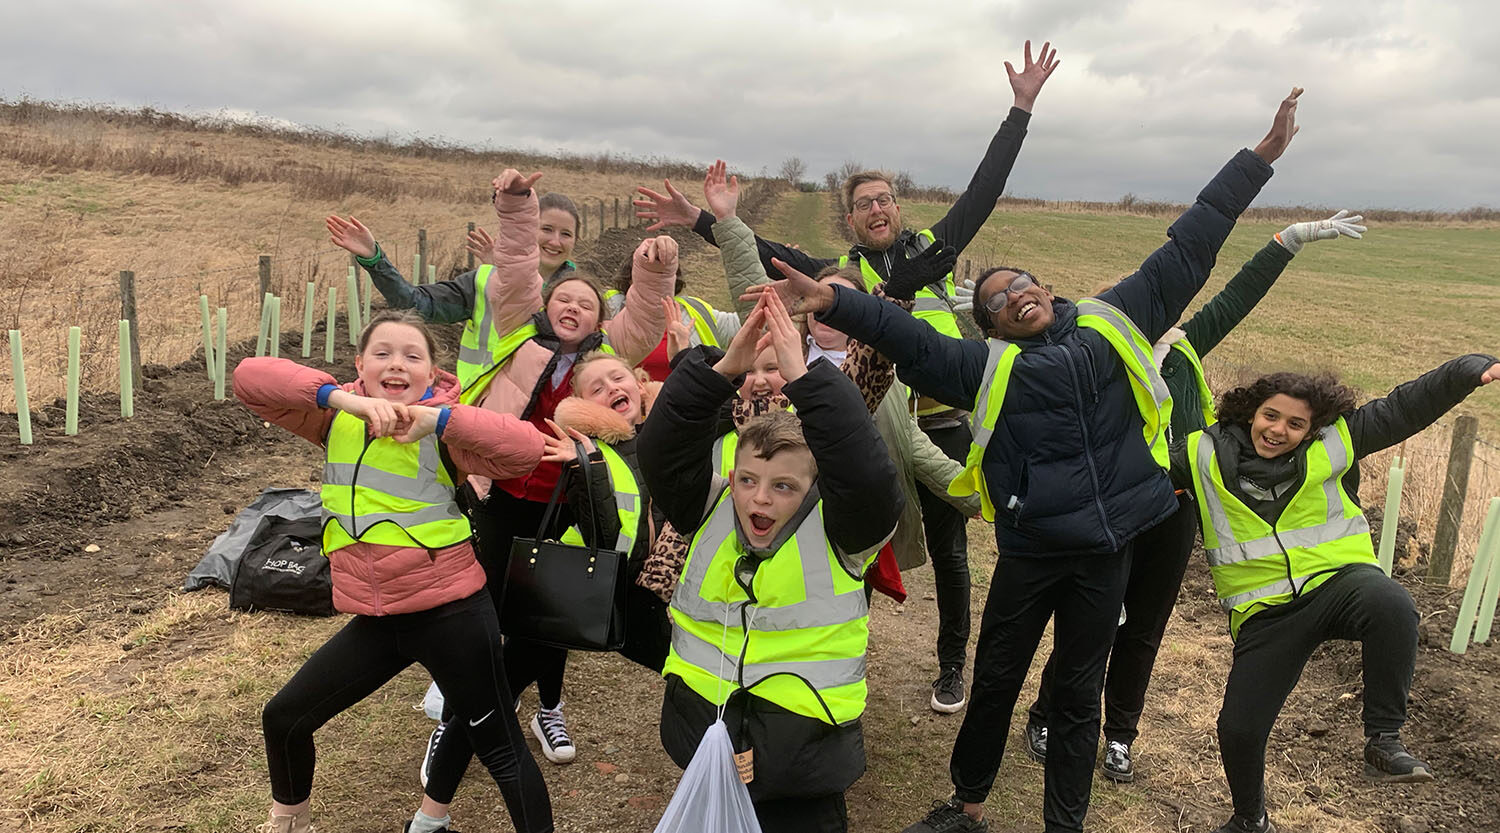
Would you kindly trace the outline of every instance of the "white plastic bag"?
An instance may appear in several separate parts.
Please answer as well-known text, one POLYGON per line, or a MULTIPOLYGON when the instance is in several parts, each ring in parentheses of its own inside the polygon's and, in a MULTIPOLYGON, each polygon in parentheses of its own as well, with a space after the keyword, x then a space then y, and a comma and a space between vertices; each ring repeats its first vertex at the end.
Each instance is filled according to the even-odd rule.
POLYGON ((707 729, 654 833, 762 833, 746 785, 740 780, 735 764, 733 746, 722 718, 707 729))
POLYGON ((441 721, 444 707, 444 697, 434 680, 430 685, 424 697, 421 708, 429 719, 441 721))

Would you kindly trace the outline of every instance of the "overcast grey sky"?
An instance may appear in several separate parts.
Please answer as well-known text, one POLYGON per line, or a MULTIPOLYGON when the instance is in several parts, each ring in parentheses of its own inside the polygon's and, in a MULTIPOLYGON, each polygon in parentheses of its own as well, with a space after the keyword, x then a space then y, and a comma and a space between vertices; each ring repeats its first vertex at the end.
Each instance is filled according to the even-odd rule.
POLYGON ((1237 149, 1263 136, 1276 104, 1295 83, 1308 89, 1299 110, 1300 133, 1259 202, 1397 208, 1500 206, 1500 13, 1492 0, 1310 0, 1233 3, 1162 0, 1040 0, 978 3, 800 0, 730 0, 493 2, 364 0, 7 2, 0 9, 0 94, 198 111, 226 109, 363 134, 438 137, 466 144, 663 156, 705 162, 720 156, 740 170, 776 169, 788 155, 804 158, 814 179, 848 159, 911 173, 918 182, 962 187, 1012 100, 1003 61, 1020 64, 1022 42, 1052 39, 1062 63, 1042 93, 1008 191, 1016 196, 1113 200, 1126 193, 1183 202, 1237 149))

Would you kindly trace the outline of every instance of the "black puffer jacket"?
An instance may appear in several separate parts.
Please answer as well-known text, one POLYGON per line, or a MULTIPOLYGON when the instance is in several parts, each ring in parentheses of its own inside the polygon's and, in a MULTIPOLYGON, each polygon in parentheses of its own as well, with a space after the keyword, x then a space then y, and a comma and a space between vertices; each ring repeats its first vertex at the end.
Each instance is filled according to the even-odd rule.
MULTIPOLYGON (((997 549, 1008 557, 1113 553, 1177 509, 1167 474, 1153 461, 1142 439, 1143 425, 1122 363, 1102 335, 1077 326, 1077 308, 1070 300, 1054 300, 1055 323, 1038 337, 1015 341, 1023 353, 1016 359, 997 428, 981 463, 996 513, 997 549)), ((1159 338, 1178 318, 1211 272, 1218 251, 1240 215, 1272 173, 1270 166, 1249 150, 1242 150, 1218 173, 1168 231, 1169 241, 1145 260, 1139 270, 1099 297, 1128 314, 1151 342, 1159 338)), ((818 320, 872 345, 896 364, 900 377, 915 390, 957 408, 971 408, 982 384, 988 349, 984 343, 945 338, 900 309, 877 298, 836 288, 835 302, 818 320)))

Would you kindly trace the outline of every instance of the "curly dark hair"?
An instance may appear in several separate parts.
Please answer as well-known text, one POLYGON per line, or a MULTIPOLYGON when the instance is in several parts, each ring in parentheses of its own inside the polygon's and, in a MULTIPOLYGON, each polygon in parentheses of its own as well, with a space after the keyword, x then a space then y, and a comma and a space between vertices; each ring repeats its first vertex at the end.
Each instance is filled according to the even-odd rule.
POLYGON ((989 335, 992 325, 991 316, 982 304, 978 303, 977 299, 980 288, 987 279, 999 272, 1011 272, 1018 275, 1023 274, 1030 275, 1029 271, 1017 267, 1001 265, 989 268, 981 272, 975 280, 973 289, 975 302, 971 306, 970 313, 982 334, 989 335))
POLYGON ((1357 401, 1355 392, 1328 372, 1311 375, 1289 372, 1279 372, 1260 377, 1251 383, 1228 390, 1221 396, 1218 406, 1218 420, 1227 423, 1250 424, 1258 407, 1274 395, 1283 394, 1307 403, 1312 412, 1312 421, 1308 431, 1310 436, 1330 425, 1342 414, 1355 408, 1357 401))

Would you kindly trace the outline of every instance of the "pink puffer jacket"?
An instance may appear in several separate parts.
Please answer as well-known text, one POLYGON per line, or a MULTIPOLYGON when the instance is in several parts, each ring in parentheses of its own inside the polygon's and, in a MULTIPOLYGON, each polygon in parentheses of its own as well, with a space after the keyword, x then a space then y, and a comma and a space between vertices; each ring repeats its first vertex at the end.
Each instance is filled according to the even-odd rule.
MULTIPOLYGON (((485 585, 485 573, 476 560, 471 544, 467 541, 430 552, 420 548, 358 543, 337 550, 330 557, 335 608, 344 613, 383 615, 422 611, 472 595, 485 585)), ((543 437, 533 426, 513 416, 458 404, 459 383, 452 374, 440 370, 430 396, 418 404, 450 407, 450 414, 441 438, 461 475, 473 474, 495 479, 519 476, 534 469, 543 454, 543 437)), ((336 410, 317 406, 318 391, 326 384, 338 384, 330 374, 283 359, 265 357, 243 359, 233 374, 235 396, 252 412, 322 447, 336 410)), ((364 396, 363 384, 358 381, 341 386, 344 391, 364 396)))

